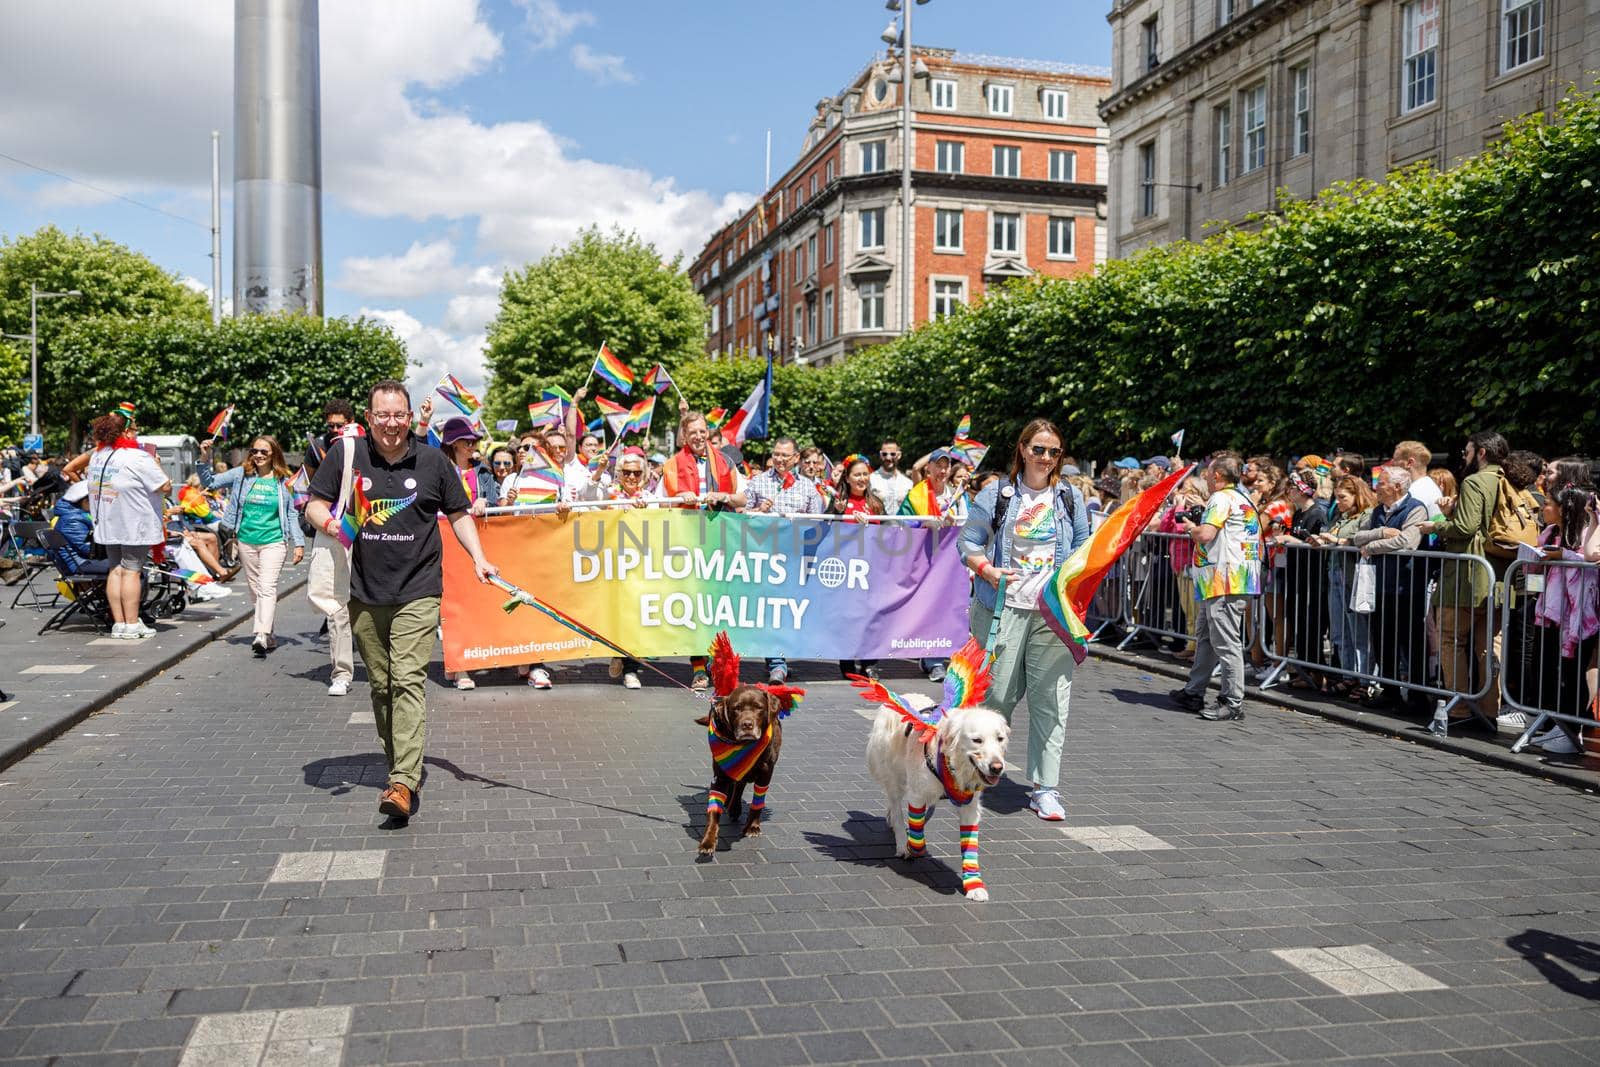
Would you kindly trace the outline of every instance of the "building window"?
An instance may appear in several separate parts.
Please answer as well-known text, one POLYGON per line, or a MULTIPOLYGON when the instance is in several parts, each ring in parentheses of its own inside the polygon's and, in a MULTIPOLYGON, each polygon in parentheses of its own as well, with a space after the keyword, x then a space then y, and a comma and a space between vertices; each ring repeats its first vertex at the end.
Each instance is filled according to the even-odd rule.
POLYGON ((1308 154, 1311 148, 1311 81, 1309 65, 1302 65, 1290 69, 1293 96, 1291 142, 1291 155, 1296 157, 1308 154))
POLYGON ((1051 149, 1048 156, 1048 173, 1050 181, 1061 182, 1071 182, 1076 180, 1076 152, 1069 150, 1051 149))
POLYGON ((1048 226, 1048 257, 1054 259, 1075 259, 1075 233, 1074 218, 1050 218, 1048 226))
POLYGON ((813 172, 810 178, 809 191, 809 195, 812 199, 817 195, 819 184, 819 175, 813 172))
POLYGON ((830 158, 826 163, 825 172, 825 182, 830 184, 833 182, 835 174, 835 162, 830 158))
POLYGON ((991 229, 991 250, 996 253, 1009 254, 1017 254, 1020 250, 1019 243, 1020 215, 1013 213, 993 213, 991 229))
POLYGON ((1020 146, 1010 146, 998 145, 993 148, 993 175, 1012 178, 1020 177, 1020 146))
POLYGON ((721 304, 713 302, 710 307, 709 333, 717 333, 720 329, 720 320, 721 304))
POLYGON ((735 302, 734 297, 730 295, 725 302, 725 320, 730 330, 736 321, 735 310, 735 302))
POLYGON ((721 267, 721 261, 719 259, 713 261, 711 265, 710 276, 713 280, 720 277, 721 267))
POLYGON ((1045 119, 1062 120, 1067 119, 1068 93, 1066 89, 1045 89, 1042 93, 1042 105, 1045 119))
POLYGON ((823 242, 823 265, 831 265, 834 260, 834 225, 830 223, 822 229, 823 242))
POLYGON ((885 170, 886 148, 886 143, 881 140, 862 143, 860 147, 861 173, 873 173, 885 170))
POLYGON ((1541 58, 1544 53, 1544 0, 1502 0, 1502 71, 1509 71, 1541 58))
POLYGON ((1412 0, 1402 6, 1403 48, 1402 78, 1403 94, 1403 111, 1408 112, 1433 103, 1437 96, 1437 65, 1441 0, 1412 0))
POLYGON ((1231 104, 1224 103, 1215 108, 1215 129, 1216 161, 1215 186, 1225 186, 1232 177, 1232 135, 1231 104))
POLYGON ((1236 16, 1236 0, 1218 0, 1218 11, 1217 20, 1219 26, 1231 21, 1236 16))
POLYGON ((989 113, 997 115, 1011 115, 1013 108, 1013 87, 1009 85, 991 84, 986 87, 989 113))
POLYGON ((954 80, 944 79, 933 79, 931 83, 932 103, 932 109, 953 112, 956 108, 956 90, 957 84, 954 80))
POLYGON ((814 345, 818 339, 818 305, 813 302, 808 305, 807 318, 807 342, 814 345))
POLYGON ((933 284, 933 318, 938 319, 950 316, 960 307, 965 304, 965 282, 961 280, 935 280, 933 284))
POLYGON ((884 229, 885 209, 880 208, 863 209, 859 212, 860 224, 860 236, 859 245, 863 248, 883 248, 885 239, 884 229))
POLYGON ((726 250, 726 261, 725 266, 730 268, 733 264, 735 256, 734 255, 734 251, 731 247, 726 250))
POLYGON ((1141 26, 1141 44, 1142 52, 1141 61, 1142 69, 1147 72, 1155 70, 1160 65, 1159 52, 1159 17, 1152 17, 1143 22, 1141 26))
POLYGON ((822 317, 820 338, 825 341, 831 339, 834 333, 835 326, 834 319, 835 310, 834 291, 830 288, 822 293, 822 317))
POLYGON ((797 349, 805 343, 805 311, 803 306, 797 304, 794 309, 793 320, 793 330, 792 339, 794 343, 793 348, 797 349))
POLYGON ((963 212, 959 210, 936 209, 935 214, 935 235, 934 246, 936 251, 961 252, 963 245, 963 212))
POLYGON ((1242 155, 1240 173, 1245 175, 1265 166, 1266 158, 1266 87, 1264 82, 1245 89, 1242 95, 1243 129, 1242 155))
POLYGON ((857 288, 860 301, 860 329, 865 330, 880 330, 884 328, 885 282, 881 281, 860 282, 857 288))
POLYGON ((1156 143, 1152 141, 1138 146, 1140 184, 1138 200, 1140 217, 1148 218, 1156 215, 1155 179, 1156 171, 1156 143))
POLYGON ((964 168, 964 143, 959 141, 936 141, 936 171, 943 173, 961 173, 964 168))

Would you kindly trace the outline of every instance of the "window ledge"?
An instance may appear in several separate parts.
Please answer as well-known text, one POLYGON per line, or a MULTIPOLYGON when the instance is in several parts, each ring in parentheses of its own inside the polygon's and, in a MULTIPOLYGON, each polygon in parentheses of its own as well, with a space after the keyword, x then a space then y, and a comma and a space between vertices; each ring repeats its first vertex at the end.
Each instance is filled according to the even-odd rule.
POLYGON ((1437 99, 1434 101, 1410 111, 1404 112, 1387 120, 1385 125, 1387 130, 1392 130, 1411 122, 1435 115, 1439 110, 1440 105, 1437 99))
POLYGON ((955 247, 935 246, 933 250, 935 254, 948 255, 965 255, 964 247, 955 247))
POLYGON ((1076 262, 1078 257, 1075 255, 1047 254, 1046 260, 1056 262, 1076 262))
POLYGON ((1542 56, 1509 70, 1503 71, 1491 78, 1485 85, 1485 89, 1493 89, 1533 73, 1545 71, 1549 66, 1550 62, 1549 51, 1542 56))

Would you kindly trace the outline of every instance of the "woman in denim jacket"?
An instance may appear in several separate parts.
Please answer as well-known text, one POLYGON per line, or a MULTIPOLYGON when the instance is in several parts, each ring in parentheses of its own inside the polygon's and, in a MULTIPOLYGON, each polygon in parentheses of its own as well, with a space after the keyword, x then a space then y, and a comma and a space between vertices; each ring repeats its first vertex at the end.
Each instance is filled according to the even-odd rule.
POLYGON ((1042 820, 1059 821, 1066 815, 1057 789, 1074 662, 1066 645, 1045 625, 1037 601, 1052 572, 1091 536, 1087 508, 1080 492, 1060 476, 1063 449, 1060 431, 1046 419, 1034 419, 1025 427, 1015 447, 1009 475, 985 488, 973 501, 961 537, 961 550, 968 566, 980 580, 975 582, 970 629, 979 642, 986 641, 997 609, 1000 613, 990 689, 984 704, 1010 721, 1015 706, 1026 695, 1029 707, 1027 773, 1032 783, 1030 806, 1042 820), (996 606, 1001 576, 1007 579, 1003 602, 996 606))
POLYGON ((244 465, 216 475, 210 465, 211 441, 202 442, 198 472, 204 488, 230 489, 220 526, 237 535, 239 552, 254 602, 252 652, 260 658, 276 647, 273 629, 279 576, 292 547, 292 564, 300 564, 304 553, 304 538, 293 503, 290 472, 278 441, 264 434, 251 440, 244 465))

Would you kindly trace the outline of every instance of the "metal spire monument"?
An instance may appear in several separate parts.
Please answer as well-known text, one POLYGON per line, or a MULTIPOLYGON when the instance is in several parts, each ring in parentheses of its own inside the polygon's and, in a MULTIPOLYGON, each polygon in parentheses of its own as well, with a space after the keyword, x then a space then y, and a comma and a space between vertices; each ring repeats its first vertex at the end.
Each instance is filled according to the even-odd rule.
POLYGON ((320 79, 318 0, 235 0, 234 75, 234 232, 233 314, 296 311, 322 316, 323 286, 321 224, 320 79))

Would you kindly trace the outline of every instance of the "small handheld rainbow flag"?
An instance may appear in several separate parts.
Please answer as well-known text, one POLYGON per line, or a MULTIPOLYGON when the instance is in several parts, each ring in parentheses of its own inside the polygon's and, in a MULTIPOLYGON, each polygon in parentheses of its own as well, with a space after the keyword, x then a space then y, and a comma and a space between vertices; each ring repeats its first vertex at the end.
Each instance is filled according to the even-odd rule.
POLYGON ((652 390, 658 396, 662 394, 669 388, 676 388, 675 383, 663 364, 657 363, 644 375, 643 384, 652 390))
POLYGON ((606 343, 602 343, 591 372, 592 375, 598 375, 626 395, 630 395, 634 380, 634 375, 628 366, 612 353, 606 343))
POLYGON ((628 406, 616 403, 600 396, 596 396, 595 401, 601 412, 601 418, 614 436, 623 433, 630 417, 632 411, 628 406))
POLYGON ((547 467, 542 469, 524 468, 517 477, 517 489, 514 504, 525 505, 553 503, 559 501, 565 486, 564 479, 560 471, 547 467))
POLYGON ((234 405, 230 404, 217 413, 209 423, 207 429, 207 435, 217 440, 226 440, 231 417, 234 412, 234 405))
POLYGON ((559 386, 548 386, 543 388, 541 395, 542 399, 547 400, 554 399, 559 400, 564 407, 573 405, 575 402, 574 397, 559 386))
POLYGON ((642 399, 630 409, 628 419, 622 430, 622 434, 647 434, 651 425, 656 398, 653 394, 642 399))
POLYGON ((1110 514, 1098 530, 1060 565, 1040 592, 1038 603, 1044 622, 1067 646, 1076 663, 1081 664, 1085 658, 1089 632, 1083 620, 1091 601, 1103 578, 1154 518, 1169 494, 1194 469, 1192 465, 1169 475, 1160 482, 1141 492, 1110 514))
POLYGON ((298 510, 303 510, 310 497, 309 490, 310 478, 303 464, 291 478, 289 484, 292 505, 298 510))
POLYGON ((722 424, 726 421, 727 415, 725 409, 721 407, 717 407, 706 413, 705 417, 709 429, 715 430, 720 428, 722 424))
POLYGON ((482 406, 478 399, 452 374, 447 373, 436 387, 435 392, 456 407, 462 414, 470 416, 475 414, 482 406))
POLYGON ((204 520, 211 518, 213 514, 208 500, 203 492, 198 488, 186 485, 179 489, 178 499, 181 510, 185 513, 197 519, 204 520))
POLYGON ((190 584, 201 585, 213 583, 215 579, 208 573, 189 570, 175 570, 170 573, 174 576, 190 584))
POLYGON ((528 407, 531 429, 537 429, 542 426, 561 426, 563 417, 562 408, 562 401, 557 397, 529 403, 528 407))
POLYGON ((337 521, 333 535, 346 549, 353 548, 361 526, 365 520, 368 504, 365 494, 361 487, 360 478, 356 477, 353 482, 350 501, 346 504, 342 500, 334 510, 332 517, 337 521))
POLYGON ((972 422, 970 414, 964 414, 959 421, 954 438, 958 441, 967 439, 970 435, 972 422))
POLYGON ((988 450, 988 446, 967 438, 958 437, 950 447, 960 458, 975 470, 981 463, 988 450))

